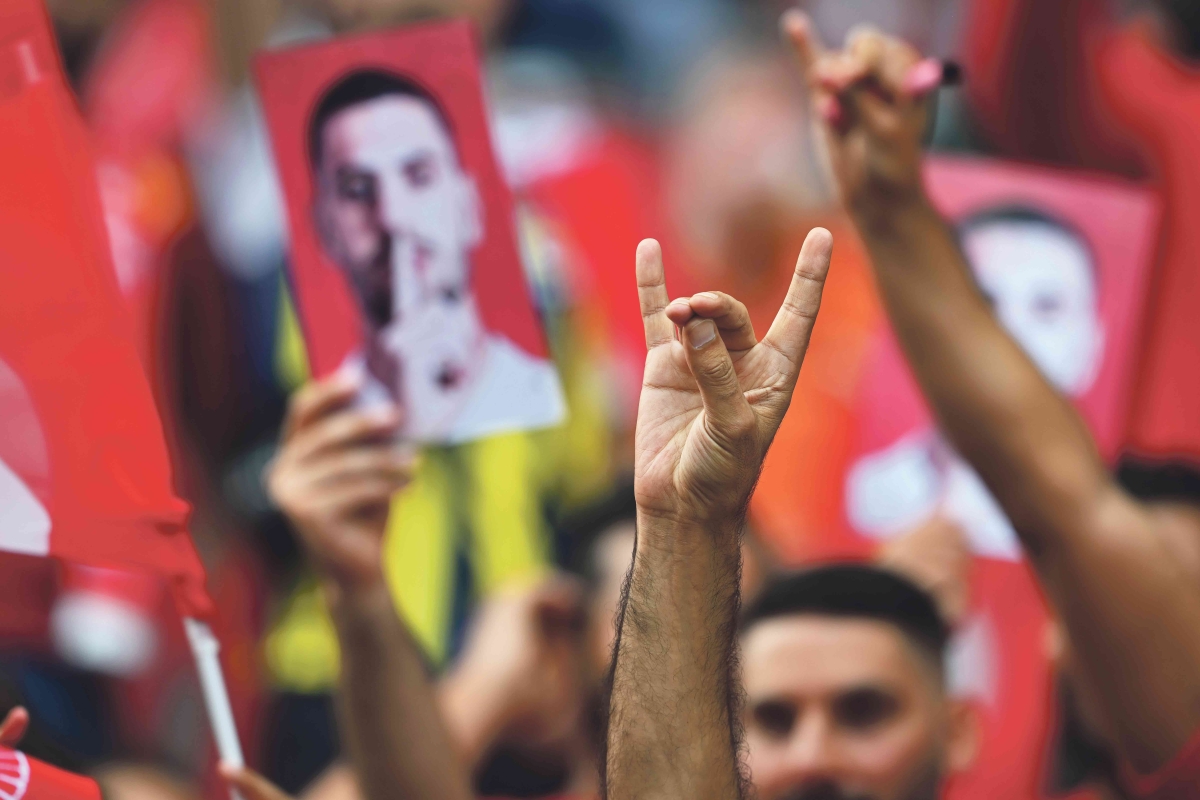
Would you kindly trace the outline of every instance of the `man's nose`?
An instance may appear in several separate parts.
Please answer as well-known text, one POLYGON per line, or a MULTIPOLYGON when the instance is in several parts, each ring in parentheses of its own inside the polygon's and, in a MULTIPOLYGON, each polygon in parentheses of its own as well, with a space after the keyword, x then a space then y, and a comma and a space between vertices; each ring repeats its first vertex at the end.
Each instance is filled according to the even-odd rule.
POLYGON ((391 237, 403 237, 409 235, 414 212, 411 193, 404 187, 403 182, 392 177, 385 177, 378 185, 375 210, 378 223, 391 237))
POLYGON ((788 745, 787 758, 790 782, 796 785, 809 785, 841 778, 837 749, 830 723, 820 715, 808 715, 798 721, 788 745))

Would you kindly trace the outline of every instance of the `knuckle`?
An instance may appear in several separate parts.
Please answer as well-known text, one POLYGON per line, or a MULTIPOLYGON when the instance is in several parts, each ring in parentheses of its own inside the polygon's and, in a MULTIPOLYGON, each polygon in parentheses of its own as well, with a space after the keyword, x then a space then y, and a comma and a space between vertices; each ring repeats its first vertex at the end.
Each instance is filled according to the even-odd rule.
POLYGON ((704 360, 700 365, 700 372, 710 384, 726 384, 735 379, 735 375, 732 363, 728 358, 721 358, 715 357, 704 360))

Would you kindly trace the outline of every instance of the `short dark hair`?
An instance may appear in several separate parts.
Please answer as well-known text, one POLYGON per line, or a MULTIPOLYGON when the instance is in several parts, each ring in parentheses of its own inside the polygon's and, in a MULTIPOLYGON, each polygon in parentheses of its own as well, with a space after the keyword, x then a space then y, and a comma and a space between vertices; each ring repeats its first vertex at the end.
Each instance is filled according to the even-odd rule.
POLYGON ((636 503, 632 478, 618 480, 608 492, 565 517, 558 527, 563 535, 565 563, 568 570, 580 576, 589 590, 594 589, 599 578, 595 561, 595 553, 598 543, 618 526, 636 522, 636 503))
POLYGON ((1018 203, 989 206, 975 211, 962 218, 956 226, 960 242, 970 233, 993 224, 1008 223, 1040 225, 1057 230, 1079 243, 1087 253, 1088 263, 1094 278, 1098 278, 1095 265, 1096 259, 1090 243, 1082 231, 1073 223, 1046 210, 1018 203))
POLYGON ((765 620, 798 615, 812 615, 880 621, 894 626, 941 670, 951 633, 931 596, 906 578, 890 571, 866 564, 838 562, 776 577, 769 582, 746 608, 741 623, 743 633, 765 620))
POLYGON ((308 143, 310 162, 315 170, 321 163, 323 146, 322 137, 325 125, 335 115, 348 108, 386 96, 397 96, 414 98, 429 105, 444 128, 453 140, 454 134, 452 122, 441 103, 431 91, 412 78, 380 69, 359 69, 342 76, 323 92, 314 108, 309 122, 308 143))

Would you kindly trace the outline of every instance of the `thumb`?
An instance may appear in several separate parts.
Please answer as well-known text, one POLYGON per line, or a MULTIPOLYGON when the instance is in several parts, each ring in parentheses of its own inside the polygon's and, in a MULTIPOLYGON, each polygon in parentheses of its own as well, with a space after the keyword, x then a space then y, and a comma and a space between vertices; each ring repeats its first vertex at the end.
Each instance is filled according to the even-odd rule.
POLYGON ((220 768, 221 775, 232 787, 238 791, 245 800, 294 800, 290 796, 259 774, 247 768, 237 768, 222 764, 220 768))
POLYGON ((695 318, 684 326, 683 335, 687 362, 699 388, 706 414, 714 426, 714 433, 720 432, 733 437, 755 422, 755 416, 744 396, 732 361, 714 322, 708 319, 695 318))

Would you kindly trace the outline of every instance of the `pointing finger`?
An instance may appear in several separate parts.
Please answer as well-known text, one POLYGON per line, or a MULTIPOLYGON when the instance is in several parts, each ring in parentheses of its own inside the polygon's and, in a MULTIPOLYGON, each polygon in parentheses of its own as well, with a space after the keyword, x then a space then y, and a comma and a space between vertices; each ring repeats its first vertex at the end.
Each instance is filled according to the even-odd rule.
POLYGON ((654 239, 646 239, 638 245, 636 257, 636 276, 639 298, 644 325, 647 349, 650 350, 674 340, 674 326, 665 313, 669 299, 666 288, 661 246, 654 239))
POLYGON ((795 51, 800 62, 806 71, 811 70, 824 53, 824 48, 808 15, 798 9, 790 9, 781 16, 780 23, 782 32, 795 51))
POLYGON ((801 251, 787 296, 763 342, 767 346, 780 352, 792 365, 791 381, 797 377, 808 345, 818 312, 832 254, 833 239, 828 229, 816 228, 809 232, 801 251))

